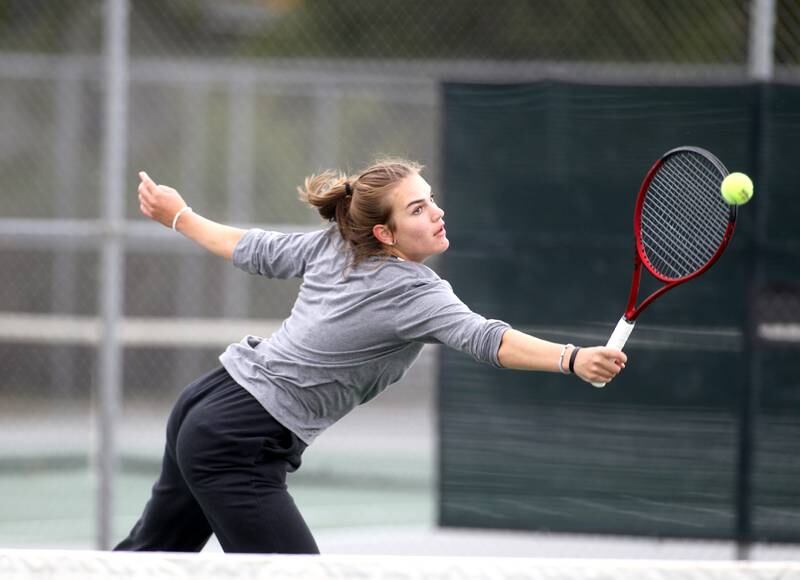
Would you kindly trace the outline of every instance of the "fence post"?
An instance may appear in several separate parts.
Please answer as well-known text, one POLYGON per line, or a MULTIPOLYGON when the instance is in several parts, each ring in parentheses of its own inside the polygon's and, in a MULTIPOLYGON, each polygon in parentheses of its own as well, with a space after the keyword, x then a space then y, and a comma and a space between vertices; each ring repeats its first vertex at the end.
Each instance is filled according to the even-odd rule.
MULTIPOLYGON (((202 212, 201 203, 208 201, 208 146, 209 84, 202 82, 184 85, 180 99, 182 112, 180 134, 181 138, 180 145, 181 152, 179 180, 180 188, 192 199, 196 209, 202 212)), ((209 257, 201 253, 202 259, 190 254, 180 258, 177 265, 176 296, 176 315, 180 318, 208 316, 209 312, 205 298, 209 257)), ((182 348, 175 355, 177 361, 172 370, 171 388, 178 389, 192 376, 199 374, 203 367, 202 361, 206 360, 205 353, 198 349, 182 348)))
MULTIPOLYGON (((54 196, 56 219, 74 219, 79 217, 77 210, 81 149, 77 147, 82 121, 82 105, 81 101, 83 76, 81 67, 72 60, 58 69, 54 95, 55 123, 55 137, 53 141, 53 150, 55 173, 58 184, 58 195, 54 196)), ((73 315, 78 298, 79 270, 78 254, 73 248, 54 252, 51 298, 53 312, 73 315)), ((75 397, 75 351, 67 346, 54 347, 50 359, 52 392, 60 396, 75 397)))
POLYGON ((751 172, 759 192, 759 201, 749 208, 755 214, 753 231, 748 254, 745 320, 743 331, 743 348, 747 369, 742 387, 739 408, 739 430, 736 493, 736 558, 748 561, 754 539, 753 518, 753 483, 755 464, 758 410, 762 385, 761 372, 761 354, 758 333, 758 314, 756 307, 763 280, 760 256, 765 229, 763 224, 764 210, 767 195, 765 163, 767 159, 765 150, 767 143, 764 137, 764 126, 768 118, 768 106, 769 86, 774 74, 774 56, 775 0, 752 0, 750 17, 749 76, 756 83, 751 111, 751 172))
POLYGON ((759 81, 768 81, 772 79, 774 70, 774 54, 775 4, 775 0, 751 0, 749 47, 749 76, 753 79, 759 81))
POLYGON ((96 471, 97 483, 97 519, 96 542, 99 549, 109 549, 112 535, 113 481, 117 462, 116 427, 121 392, 122 352, 118 334, 123 302, 124 264, 124 243, 123 232, 125 213, 124 197, 127 132, 128 49, 128 0, 107 0, 105 5, 104 56, 104 115, 102 196, 103 200, 103 231, 101 273, 101 332, 98 356, 98 427, 96 471))
MULTIPOLYGON (((257 116, 255 83, 249 71, 243 78, 238 76, 228 84, 228 112, 227 181, 228 219, 232 223, 253 222, 253 197, 255 170, 256 130, 255 125, 257 116)), ((223 303, 223 311, 226 317, 246 317, 249 312, 249 281, 225 264, 223 283, 224 292, 223 303)))

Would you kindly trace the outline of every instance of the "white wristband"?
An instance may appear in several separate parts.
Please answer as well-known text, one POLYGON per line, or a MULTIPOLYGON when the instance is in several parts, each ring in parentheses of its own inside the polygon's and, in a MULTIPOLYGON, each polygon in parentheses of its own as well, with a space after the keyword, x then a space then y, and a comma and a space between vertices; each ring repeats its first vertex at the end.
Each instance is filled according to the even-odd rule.
POLYGON ((173 219, 172 224, 172 230, 177 232, 176 227, 178 220, 182 214, 188 211, 192 211, 191 207, 187 205, 188 206, 185 206, 176 213, 173 219))

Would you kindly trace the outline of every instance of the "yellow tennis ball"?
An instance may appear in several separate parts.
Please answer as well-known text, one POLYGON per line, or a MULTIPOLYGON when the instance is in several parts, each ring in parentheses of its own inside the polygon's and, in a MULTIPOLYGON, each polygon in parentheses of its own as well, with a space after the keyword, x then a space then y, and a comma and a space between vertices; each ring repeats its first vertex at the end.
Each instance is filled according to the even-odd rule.
POLYGON ((746 174, 738 172, 734 172, 725 177, 721 185, 721 193, 724 200, 731 205, 740 205, 749 201, 753 194, 753 182, 746 174))

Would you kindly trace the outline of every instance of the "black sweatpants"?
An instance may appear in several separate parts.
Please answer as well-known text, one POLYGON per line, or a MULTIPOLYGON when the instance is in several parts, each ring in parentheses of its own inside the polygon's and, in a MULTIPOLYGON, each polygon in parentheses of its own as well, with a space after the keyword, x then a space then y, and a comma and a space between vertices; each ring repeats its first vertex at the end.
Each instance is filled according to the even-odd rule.
POLYGON ((177 400, 168 420, 165 452, 161 472, 141 517, 128 536, 114 549, 145 551, 201 551, 213 531, 225 552, 273 553, 319 553, 316 543, 286 488, 286 473, 299 468, 305 444, 270 415, 251 394, 237 384, 222 367, 207 374, 188 386, 177 400))

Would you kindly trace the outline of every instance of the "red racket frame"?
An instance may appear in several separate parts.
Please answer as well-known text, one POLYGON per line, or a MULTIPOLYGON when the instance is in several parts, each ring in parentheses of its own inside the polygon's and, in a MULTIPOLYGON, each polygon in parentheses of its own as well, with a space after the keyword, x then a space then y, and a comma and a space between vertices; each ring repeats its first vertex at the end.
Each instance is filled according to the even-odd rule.
POLYGON ((670 156, 683 152, 690 151, 700 154, 722 170, 724 176, 728 174, 727 170, 715 156, 707 151, 698 147, 684 146, 669 151, 654 163, 646 175, 640 188, 635 207, 634 218, 635 253, 633 274, 630 292, 624 316, 629 322, 633 322, 652 302, 671 289, 701 275, 717 261, 732 238, 735 228, 738 208, 734 205, 730 206, 728 225, 722 241, 716 251, 701 268, 689 275, 678 278, 670 278, 657 272, 646 256, 641 236, 641 216, 644 203, 650 184, 658 170, 670 156), (636 307, 635 303, 639 290, 643 263, 651 274, 665 285, 652 293, 636 307))

